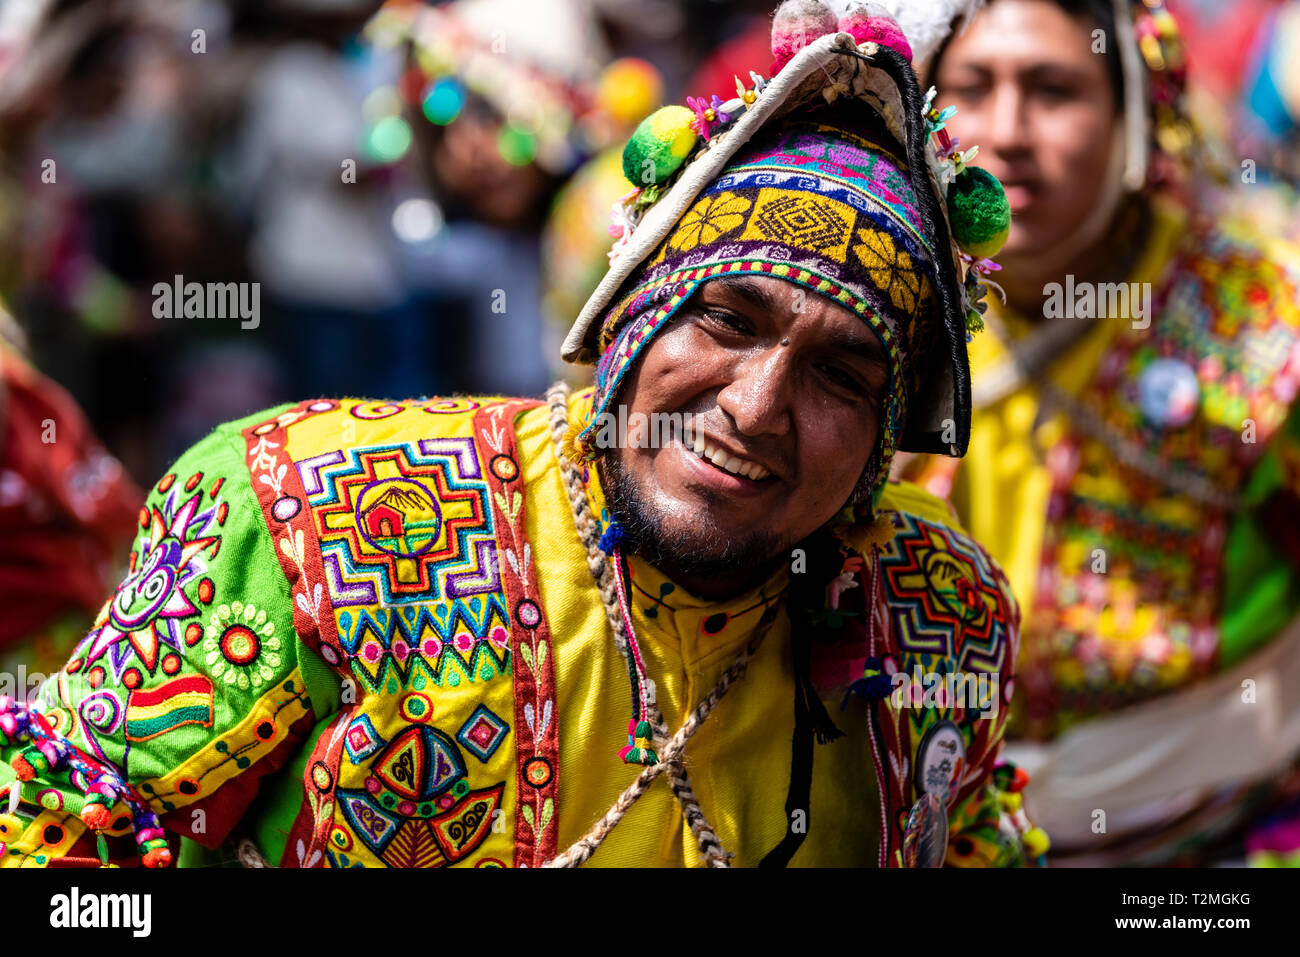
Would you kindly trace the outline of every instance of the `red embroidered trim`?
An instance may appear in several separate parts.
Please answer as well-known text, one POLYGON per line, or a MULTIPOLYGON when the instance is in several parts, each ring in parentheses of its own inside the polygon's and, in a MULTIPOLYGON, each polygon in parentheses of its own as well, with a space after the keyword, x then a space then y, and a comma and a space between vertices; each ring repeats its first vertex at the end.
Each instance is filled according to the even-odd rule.
MULTIPOLYGON (((261 505, 266 525, 291 589, 295 630, 302 641, 340 675, 351 681, 344 651, 339 640, 311 510, 299 473, 285 450, 287 428, 297 421, 339 408, 337 400, 307 400, 267 421, 244 429, 251 484, 261 505)), ((342 711, 328 738, 324 735, 317 741, 305 772, 303 804, 291 830, 284 862, 303 867, 324 867, 323 851, 333 820, 333 788, 342 751, 342 732, 359 706, 359 702, 342 711), (327 773, 329 786, 318 786, 327 773)))
POLYGON ((498 565, 513 623, 511 630, 511 657, 514 697, 517 794, 515 844, 515 866, 538 867, 557 854, 559 749, 553 644, 540 599, 536 569, 525 529, 525 492, 512 424, 519 413, 541 404, 535 401, 512 401, 485 408, 474 416, 476 442, 498 519, 498 565))

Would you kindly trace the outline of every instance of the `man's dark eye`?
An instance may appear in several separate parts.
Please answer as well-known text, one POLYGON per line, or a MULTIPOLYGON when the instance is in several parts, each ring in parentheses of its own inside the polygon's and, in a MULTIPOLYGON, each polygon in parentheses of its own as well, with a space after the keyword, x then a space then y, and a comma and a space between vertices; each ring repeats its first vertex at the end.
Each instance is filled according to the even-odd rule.
POLYGON ((824 376, 834 385, 839 388, 857 393, 864 393, 867 389, 857 376, 840 367, 832 365, 822 365, 820 368, 824 376))
POLYGON ((731 331, 743 333, 748 333, 750 330, 747 322, 736 314, 721 310, 711 309, 704 309, 701 314, 706 320, 722 326, 731 331))
POLYGON ((986 86, 966 85, 947 88, 947 93, 948 97, 962 100, 968 103, 976 102, 984 97, 988 91, 986 86))

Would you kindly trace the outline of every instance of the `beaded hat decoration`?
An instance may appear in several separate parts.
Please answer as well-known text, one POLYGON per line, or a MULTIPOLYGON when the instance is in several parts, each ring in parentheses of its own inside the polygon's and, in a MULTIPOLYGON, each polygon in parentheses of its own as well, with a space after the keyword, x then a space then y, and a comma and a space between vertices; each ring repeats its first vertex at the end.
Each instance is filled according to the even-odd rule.
MULTIPOLYGON (((616 207, 611 268, 576 320, 563 346, 563 357, 570 362, 601 363, 599 401, 607 401, 648 337, 665 324, 659 310, 678 307, 701 283, 732 267, 733 254, 718 247, 719 260, 688 262, 694 225, 727 190, 718 181, 741 182, 756 147, 795 150, 787 156, 765 158, 804 199, 805 211, 834 199, 874 236, 889 234, 893 251, 906 252, 893 271, 909 273, 910 296, 879 270, 876 278, 852 246, 866 241, 855 232, 840 263, 820 252, 813 270, 805 244, 777 240, 778 217, 756 215, 767 207, 756 175, 734 228, 738 243, 768 243, 752 271, 773 272, 859 312, 898 358, 896 431, 886 439, 900 450, 961 456, 969 441, 970 387, 965 345, 971 331, 980 329, 986 274, 1009 229, 1009 208, 997 179, 968 165, 976 150, 961 151, 944 129, 952 110, 938 111, 919 90, 911 62, 927 60, 955 23, 968 18, 983 0, 894 1, 899 20, 879 4, 851 3, 838 15, 821 0, 787 0, 775 13, 772 38, 775 74, 769 81, 751 72, 751 86, 738 80, 734 99, 688 99, 689 107, 667 106, 642 121, 624 151, 624 171, 638 188, 616 207), (863 149, 861 141, 884 147, 858 169, 770 139, 773 128, 810 134, 814 108, 851 100, 829 123, 840 149, 863 149), (921 342, 928 345, 926 365, 906 359, 900 352, 921 342), (883 333, 905 316, 913 334, 886 340, 883 333), (681 268, 706 274, 677 275, 672 257, 682 254, 681 268), (896 171, 895 188, 886 185, 886 166, 896 171), (875 181, 867 171, 879 162, 883 179, 875 181), (846 135, 844 117, 858 110, 846 135), (637 331, 619 329, 620 315, 637 331), (801 170, 810 188, 796 187, 801 170)), ((593 431, 588 422, 578 445, 590 456, 593 431)), ((698 236, 713 243, 715 223, 701 223, 698 236)))

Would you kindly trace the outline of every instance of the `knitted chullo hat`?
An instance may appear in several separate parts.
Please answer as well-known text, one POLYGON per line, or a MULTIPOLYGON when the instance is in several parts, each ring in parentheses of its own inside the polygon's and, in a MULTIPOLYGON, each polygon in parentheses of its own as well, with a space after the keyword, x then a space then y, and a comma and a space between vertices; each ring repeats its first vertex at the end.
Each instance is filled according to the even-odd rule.
POLYGON ((766 273, 803 286, 858 313, 879 336, 891 360, 891 383, 879 440, 854 499, 878 501, 894 449, 961 456, 969 440, 970 390, 966 348, 969 331, 980 327, 981 274, 1007 235, 1010 211, 996 179, 967 165, 975 151, 960 152, 942 127, 952 112, 939 113, 919 91, 911 60, 928 58, 958 17, 969 16, 982 0, 896 4, 911 26, 903 28, 877 4, 853 3, 838 16, 818 0, 787 0, 775 14, 773 36, 776 74, 769 82, 751 73, 752 89, 738 80, 735 99, 689 100, 691 108, 665 107, 642 122, 624 152, 624 173, 641 187, 616 208, 616 241, 610 269, 569 333, 562 352, 567 361, 598 362, 597 393, 591 419, 579 426, 575 450, 594 458, 595 418, 614 398, 627 372, 652 339, 702 282, 723 275, 766 273))
POLYGON ((860 484, 859 496, 868 495, 893 453, 896 437, 934 341, 935 255, 899 148, 874 112, 859 100, 845 100, 789 115, 750 144, 703 192, 647 261, 635 284, 605 316, 599 335, 598 395, 593 417, 604 411, 656 332, 670 321, 699 285, 711 279, 749 275, 772 275, 831 299, 858 314, 879 335, 889 357, 890 383, 883 409, 881 440, 860 484))

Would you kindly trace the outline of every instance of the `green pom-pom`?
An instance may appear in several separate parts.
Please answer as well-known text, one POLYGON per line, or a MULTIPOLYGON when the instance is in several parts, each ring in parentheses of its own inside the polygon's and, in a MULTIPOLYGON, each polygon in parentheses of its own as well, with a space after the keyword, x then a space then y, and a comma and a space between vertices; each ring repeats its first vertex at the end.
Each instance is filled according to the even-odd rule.
POLYGON ((697 142, 698 134, 689 126, 695 117, 694 112, 686 107, 673 105, 661 108, 641 122, 632 135, 623 151, 623 171, 629 182, 642 188, 663 183, 681 167, 697 142))
POLYGON ((998 253, 1008 238, 1010 226, 1010 209, 1004 190, 996 177, 979 167, 966 167, 950 186, 947 203, 954 241, 965 251, 978 259, 990 258, 998 253))
POLYGON ((635 732, 635 737, 639 738, 648 739, 653 737, 653 731, 649 722, 643 720, 636 725, 635 732))

